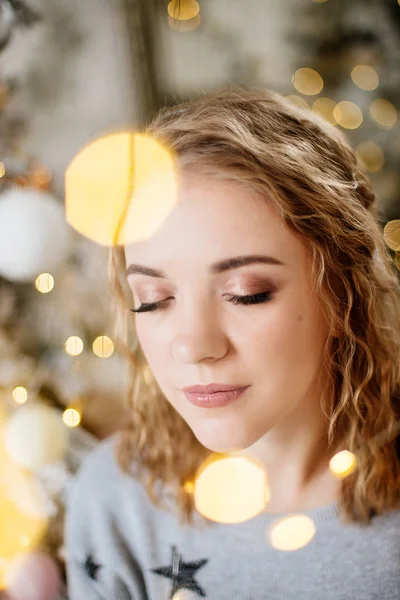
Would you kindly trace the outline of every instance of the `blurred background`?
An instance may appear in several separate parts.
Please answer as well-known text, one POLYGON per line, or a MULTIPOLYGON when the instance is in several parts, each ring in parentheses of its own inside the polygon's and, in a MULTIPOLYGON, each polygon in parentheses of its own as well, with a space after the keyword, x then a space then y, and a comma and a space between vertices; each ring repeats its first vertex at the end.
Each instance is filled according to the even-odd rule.
POLYGON ((76 232, 65 221, 65 172, 83 147, 98 137, 122 131, 138 131, 157 108, 231 84, 273 88, 324 117, 347 134, 373 182, 382 216, 382 225, 400 218, 400 0, 175 0, 0 0, 0 429, 0 590, 5 588, 19 556, 31 557, 41 550, 43 574, 51 580, 51 564, 56 565, 61 579, 47 595, 32 595, 32 600, 66 598, 64 566, 63 515, 69 481, 85 455, 101 440, 115 432, 127 417, 128 366, 113 344, 113 314, 116 306, 107 281, 107 248, 76 232))

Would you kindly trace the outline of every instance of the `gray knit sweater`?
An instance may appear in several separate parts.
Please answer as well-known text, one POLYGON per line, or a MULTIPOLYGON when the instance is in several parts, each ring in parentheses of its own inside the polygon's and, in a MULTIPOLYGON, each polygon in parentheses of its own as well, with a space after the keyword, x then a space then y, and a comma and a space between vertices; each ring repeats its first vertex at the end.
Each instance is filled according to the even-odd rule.
POLYGON ((314 520, 316 534, 307 546, 292 552, 277 551, 268 543, 266 531, 277 516, 263 514, 241 524, 228 525, 209 522, 196 513, 194 526, 180 526, 176 511, 156 508, 151 503, 142 485, 135 479, 120 472, 114 454, 116 435, 100 443, 84 461, 71 486, 67 503, 66 542, 67 575, 70 600, 193 600, 203 597, 212 600, 400 600, 400 512, 394 511, 375 518, 370 526, 341 524, 336 504, 304 512, 314 520))

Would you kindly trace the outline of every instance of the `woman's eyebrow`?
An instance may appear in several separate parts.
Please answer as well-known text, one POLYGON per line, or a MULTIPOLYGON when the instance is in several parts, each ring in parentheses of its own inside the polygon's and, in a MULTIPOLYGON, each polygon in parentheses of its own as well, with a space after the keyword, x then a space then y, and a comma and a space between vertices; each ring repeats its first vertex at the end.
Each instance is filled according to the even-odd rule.
MULTIPOLYGON (((225 271, 235 269, 247 265, 257 263, 284 266, 284 263, 278 259, 274 257, 266 255, 246 255, 229 258, 219 261, 210 265, 209 270, 210 274, 219 274, 225 271)), ((158 278, 167 279, 166 273, 160 270, 142 265, 131 263, 126 270, 126 276, 137 274, 145 275, 158 278)))

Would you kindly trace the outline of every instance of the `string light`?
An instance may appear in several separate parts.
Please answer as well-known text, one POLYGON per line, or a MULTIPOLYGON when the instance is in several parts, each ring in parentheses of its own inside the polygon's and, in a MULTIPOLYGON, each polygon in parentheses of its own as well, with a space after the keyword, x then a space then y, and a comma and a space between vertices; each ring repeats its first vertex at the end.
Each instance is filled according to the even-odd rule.
POLYGON ((284 551, 294 551, 308 544, 315 535, 315 526, 311 518, 305 515, 292 515, 274 523, 267 533, 271 544, 275 548, 284 551))
POLYGON ((303 94, 308 95, 316 95, 322 91, 324 84, 323 80, 321 76, 316 70, 309 68, 299 68, 295 73, 292 79, 292 83, 296 90, 303 94))
POLYGON ((351 77, 354 83, 360 88, 364 90, 371 91, 377 88, 379 84, 379 79, 378 75, 375 70, 371 67, 367 65, 358 65, 353 68, 351 73, 351 77))
POLYGON ((333 115, 337 123, 344 128, 349 129, 356 129, 361 125, 363 121, 363 117, 361 109, 354 103, 349 101, 340 101, 335 107, 333 111, 333 115))
POLYGON ((385 160, 383 150, 377 144, 372 141, 366 141, 359 144, 356 149, 356 153, 360 161, 367 170, 373 172, 379 171, 383 165, 385 160))
POLYGON ((17 404, 23 404, 27 401, 28 397, 28 393, 26 389, 26 388, 19 386, 14 389, 14 390, 13 389, 12 396, 14 400, 17 404))
POLYGON ((48 273, 42 273, 36 278, 35 282, 35 286, 36 288, 39 292, 44 294, 48 293, 53 290, 54 286, 54 279, 52 275, 48 273))
POLYGON ((66 340, 65 345, 65 350, 68 354, 72 356, 76 356, 80 354, 83 350, 84 344, 83 346, 83 341, 77 336, 71 336, 66 340))
POLYGON ((369 108, 369 112, 372 118, 380 125, 387 127, 391 127, 396 123, 397 119, 397 113, 396 109, 392 103, 387 100, 383 99, 375 99, 371 104, 369 108))
POLYGON ((354 471, 356 464, 356 459, 355 455, 351 452, 347 450, 343 450, 335 454, 331 459, 329 463, 329 467, 331 471, 336 477, 340 478, 344 478, 354 471))
POLYGON ((92 347, 94 354, 101 358, 108 358, 113 354, 114 350, 114 345, 112 341, 109 337, 105 336, 99 336, 94 340, 92 347))

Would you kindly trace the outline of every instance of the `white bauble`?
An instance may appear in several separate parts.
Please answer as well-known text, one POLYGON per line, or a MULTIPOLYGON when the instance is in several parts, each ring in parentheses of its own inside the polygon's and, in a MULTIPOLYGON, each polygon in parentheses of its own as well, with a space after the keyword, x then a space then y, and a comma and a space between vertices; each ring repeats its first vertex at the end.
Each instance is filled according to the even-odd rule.
POLYGON ((34 281, 39 274, 46 272, 54 273, 66 257, 69 249, 71 232, 65 218, 63 206, 48 192, 32 188, 18 188, 5 191, 0 196, 0 275, 7 279, 17 282, 25 282, 34 281))
POLYGON ((34 470, 55 462, 63 458, 68 446, 68 432, 62 420, 62 414, 57 410, 41 404, 29 405, 16 410, 7 423, 4 436, 4 446, 9 457, 21 466, 30 470, 34 470))

